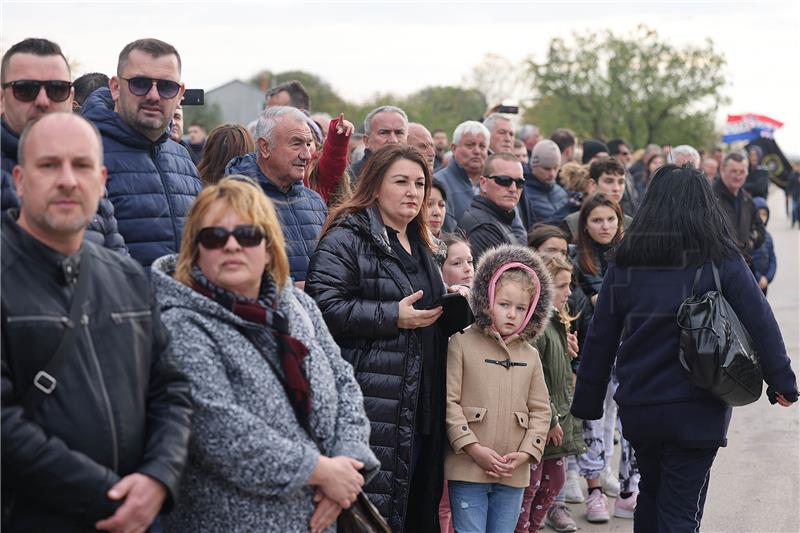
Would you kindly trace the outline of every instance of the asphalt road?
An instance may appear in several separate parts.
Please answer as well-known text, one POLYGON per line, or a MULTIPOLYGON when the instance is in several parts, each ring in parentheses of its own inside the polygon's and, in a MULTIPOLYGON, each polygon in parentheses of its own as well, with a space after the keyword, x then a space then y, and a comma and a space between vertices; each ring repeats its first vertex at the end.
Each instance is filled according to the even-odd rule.
MULTIPOLYGON (((796 404, 790 408, 772 406, 764 395, 757 403, 734 409, 727 447, 720 450, 712 468, 708 496, 701 530, 708 533, 800 533, 800 409, 796 404)), ((790 228, 790 220, 785 213, 783 192, 773 186, 769 198, 771 213, 768 229, 773 236, 778 264, 776 276, 768 291, 768 299, 779 323, 795 374, 800 372, 800 230, 790 228)), ((569 506, 583 533, 633 532, 632 520, 614 519, 605 524, 590 524, 584 520, 585 509, 583 504, 569 506)), ((612 513, 614 499, 609 499, 612 513)), ((553 531, 547 526, 544 531, 553 531)))

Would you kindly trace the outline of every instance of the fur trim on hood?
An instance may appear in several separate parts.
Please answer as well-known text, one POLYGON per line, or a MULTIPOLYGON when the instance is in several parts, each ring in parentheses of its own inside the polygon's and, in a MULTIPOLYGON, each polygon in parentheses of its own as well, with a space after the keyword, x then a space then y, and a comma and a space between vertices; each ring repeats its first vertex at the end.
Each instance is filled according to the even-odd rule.
POLYGON ((488 292, 492 277, 499 268, 508 263, 519 262, 531 268, 538 277, 540 285, 540 293, 539 298, 529 322, 519 336, 532 344, 544 330, 550 319, 552 308, 552 281, 548 271, 539 255, 530 248, 517 245, 502 245, 491 249, 484 253, 477 266, 471 292, 471 304, 475 317, 475 325, 486 331, 490 331, 492 323, 491 318, 487 311, 489 307, 489 296, 488 292))

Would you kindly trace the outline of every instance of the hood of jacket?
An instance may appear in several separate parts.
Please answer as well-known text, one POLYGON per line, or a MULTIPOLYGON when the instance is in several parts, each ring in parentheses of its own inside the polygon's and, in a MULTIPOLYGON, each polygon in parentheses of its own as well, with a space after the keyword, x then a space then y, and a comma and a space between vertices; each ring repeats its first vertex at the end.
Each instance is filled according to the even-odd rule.
POLYGON ((19 136, 11 131, 5 120, 2 119, 0 127, 0 147, 2 150, 3 163, 2 167, 4 170, 12 168, 16 164, 19 140, 19 136))
POLYGON ((489 289, 493 275, 499 268, 508 263, 517 262, 530 267, 539 279, 540 285, 540 294, 537 303, 528 323, 519 335, 524 340, 532 342, 542 334, 550 318, 552 307, 552 283, 550 275, 539 255, 534 252, 529 248, 517 245, 502 245, 491 249, 483 254, 477 266, 471 292, 471 305, 475 318, 475 324, 486 331, 490 331, 492 323, 491 318, 487 311, 489 307, 489 289))
POLYGON ((767 202, 765 198, 759 197, 754 197, 753 201, 756 208, 756 210, 763 209, 767 211, 767 223, 769 220, 770 214, 770 210, 767 202))
POLYGON ((166 127, 162 134, 156 141, 152 141, 123 121, 119 114, 114 111, 114 102, 109 89, 104 87, 96 90, 87 98, 81 109, 81 115, 95 124, 103 136, 108 136, 127 146, 148 150, 152 145, 165 143, 170 135, 166 127))

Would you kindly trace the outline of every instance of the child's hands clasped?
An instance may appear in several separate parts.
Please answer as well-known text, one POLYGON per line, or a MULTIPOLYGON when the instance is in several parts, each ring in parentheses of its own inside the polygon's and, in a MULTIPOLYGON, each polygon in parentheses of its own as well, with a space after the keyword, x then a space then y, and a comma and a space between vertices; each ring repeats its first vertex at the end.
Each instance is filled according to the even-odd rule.
POLYGON ((494 478, 511 477, 513 473, 514 469, 525 463, 530 459, 530 455, 524 452, 513 452, 502 456, 490 448, 483 446, 478 443, 472 443, 464 447, 465 452, 472 458, 475 463, 483 469, 487 475, 494 478))

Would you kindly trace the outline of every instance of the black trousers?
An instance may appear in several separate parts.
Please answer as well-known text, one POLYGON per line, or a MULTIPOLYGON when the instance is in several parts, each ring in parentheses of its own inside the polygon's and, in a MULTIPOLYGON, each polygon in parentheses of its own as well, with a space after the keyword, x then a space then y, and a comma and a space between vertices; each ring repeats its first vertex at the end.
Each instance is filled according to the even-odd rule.
POLYGON ((718 449, 717 447, 694 448, 672 443, 657 442, 653 443, 632 443, 640 472, 639 492, 634 519, 634 533, 694 533, 699 532, 709 481, 711 467, 718 449))

